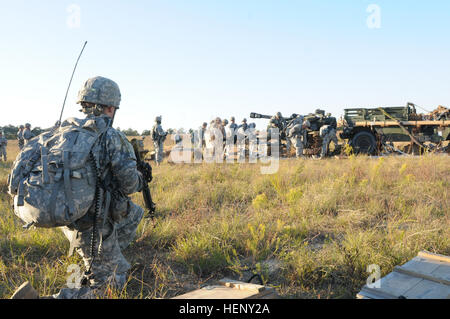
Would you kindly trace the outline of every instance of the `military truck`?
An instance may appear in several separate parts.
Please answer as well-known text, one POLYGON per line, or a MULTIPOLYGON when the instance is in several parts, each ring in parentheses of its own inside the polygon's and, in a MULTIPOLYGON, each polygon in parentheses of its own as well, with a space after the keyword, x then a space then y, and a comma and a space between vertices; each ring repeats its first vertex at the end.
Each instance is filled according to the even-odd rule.
POLYGON ((415 154, 423 152, 425 150, 438 150, 443 144, 443 142, 450 140, 450 113, 447 109, 442 107, 441 112, 435 113, 428 115, 418 114, 414 103, 407 102, 407 106, 375 108, 357 108, 345 109, 341 138, 346 140, 356 153, 377 154, 388 148, 395 150, 394 143, 398 142, 411 143, 406 152, 415 154))
MULTIPOLYGON (((304 119, 309 121, 311 125, 304 137, 304 155, 319 155, 321 151, 322 143, 322 139, 319 135, 320 128, 325 125, 330 125, 336 129, 337 127, 337 122, 336 118, 331 116, 331 114, 325 114, 325 111, 317 109, 315 113, 311 113, 304 115, 304 119)), ((297 117, 297 114, 293 113, 291 117, 283 117, 282 119, 285 124, 280 133, 280 141, 281 151, 285 150, 286 146, 285 142, 286 140, 286 129, 290 121, 297 117)), ((250 118, 261 119, 271 119, 273 116, 250 112, 250 118)), ((341 151, 337 148, 333 153, 338 153, 341 151)))

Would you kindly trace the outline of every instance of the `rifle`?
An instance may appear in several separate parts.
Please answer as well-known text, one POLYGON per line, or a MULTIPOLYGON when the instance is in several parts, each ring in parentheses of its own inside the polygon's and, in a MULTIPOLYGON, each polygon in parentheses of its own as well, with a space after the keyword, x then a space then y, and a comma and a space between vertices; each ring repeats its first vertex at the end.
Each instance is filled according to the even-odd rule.
POLYGON ((154 219, 155 208, 156 206, 154 202, 153 203, 152 198, 148 184, 152 180, 151 171, 151 166, 143 161, 141 155, 146 153, 147 151, 143 149, 143 144, 142 140, 139 140, 135 138, 131 140, 134 151, 136 157, 138 170, 141 172, 144 178, 144 185, 142 191, 142 193, 145 205, 152 220, 154 219))

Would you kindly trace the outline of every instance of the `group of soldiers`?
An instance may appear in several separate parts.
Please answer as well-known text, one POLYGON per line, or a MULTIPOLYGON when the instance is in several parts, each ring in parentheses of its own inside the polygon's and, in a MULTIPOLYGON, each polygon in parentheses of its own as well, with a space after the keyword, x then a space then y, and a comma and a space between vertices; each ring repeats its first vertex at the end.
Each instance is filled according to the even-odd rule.
MULTIPOLYGON (((238 141, 245 140, 249 146, 249 156, 256 156, 256 143, 248 143, 249 140, 256 140, 256 123, 247 124, 247 119, 243 119, 239 126, 236 122, 235 117, 231 117, 229 121, 218 117, 209 123, 204 122, 200 128, 196 131, 191 131, 191 146, 198 150, 206 150, 207 156, 218 158, 229 157, 233 152, 233 147, 238 146, 238 154, 241 158, 245 156, 245 144, 238 141)), ((155 123, 152 129, 151 134, 155 150, 155 161, 158 166, 164 158, 164 142, 167 136, 167 132, 162 128, 161 123, 162 116, 155 117, 155 123)), ((175 147, 183 148, 183 137, 179 134, 174 134, 175 147)))
MULTIPOLYGON (((304 149, 308 144, 308 139, 307 134, 312 128, 311 122, 304 115, 294 114, 289 118, 284 118, 280 111, 276 115, 271 117, 268 128, 268 133, 270 134, 272 130, 276 129, 279 134, 279 140, 286 140, 286 151, 289 155, 292 144, 294 146, 296 155, 297 158, 304 157, 304 149)), ((329 146, 332 141, 337 148, 338 146, 338 140, 336 134, 336 126, 326 124, 320 126, 319 135, 322 140, 322 145, 320 154, 320 158, 323 158, 327 156, 329 152, 329 146)), ((323 110, 316 110, 314 117, 320 116, 328 118, 332 118, 329 112, 326 116, 323 110)))
MULTIPOLYGON (((233 115, 229 120, 218 117, 213 120, 209 123, 205 122, 195 131, 191 130, 190 141, 193 148, 202 152, 206 157, 220 159, 230 158, 233 154, 237 154, 239 160, 245 157, 247 153, 250 159, 258 158, 258 142, 261 143, 261 134, 256 129, 256 123, 247 123, 246 117, 238 125, 233 115)), ((281 140, 285 141, 286 153, 289 154, 292 146, 295 148, 295 154, 297 158, 304 157, 304 149, 307 145, 307 133, 311 128, 311 122, 302 115, 293 114, 290 118, 284 118, 280 111, 277 114, 271 117, 266 131, 268 140, 273 142, 274 137, 278 139, 278 146, 282 145, 281 140)), ((158 116, 155 120, 155 124, 152 129, 152 138, 155 149, 155 161, 158 166, 164 158, 164 142, 167 136, 167 132, 162 129, 161 122, 162 117, 158 116)), ((338 142, 336 134, 336 129, 331 125, 321 125, 319 135, 323 140, 320 154, 320 158, 326 157, 329 152, 329 146, 332 141, 338 147, 338 142)), ((180 134, 175 134, 174 139, 177 148, 183 148, 183 139, 180 134)), ((320 109, 316 111, 320 113, 320 109)))
POLYGON ((199 150, 206 150, 205 155, 210 157, 214 157, 218 159, 223 158, 228 158, 236 151, 238 158, 245 158, 246 144, 248 148, 248 153, 250 158, 257 158, 257 147, 256 140, 257 136, 256 125, 255 123, 247 123, 247 119, 245 117, 241 122, 241 124, 237 124, 234 116, 232 116, 229 121, 226 119, 222 119, 219 117, 211 121, 208 128, 208 123, 204 122, 198 130, 191 133, 191 142, 194 147, 199 150))
MULTIPOLYGON (((311 127, 310 121, 302 115, 294 114, 289 118, 284 118, 280 111, 277 114, 271 117, 265 135, 256 130, 256 123, 248 123, 246 118, 243 119, 240 125, 236 124, 234 116, 230 118, 230 122, 226 119, 221 120, 219 117, 210 122, 209 128, 206 122, 199 128, 198 133, 194 132, 191 135, 191 141, 193 146, 202 149, 213 149, 217 150, 217 144, 221 142, 215 140, 217 135, 214 131, 219 131, 223 137, 223 146, 224 150, 223 154, 226 158, 231 155, 233 147, 237 146, 237 153, 240 158, 245 157, 245 153, 247 148, 249 158, 256 158, 259 156, 257 146, 257 140, 260 143, 267 139, 269 145, 273 145, 274 139, 278 139, 278 146, 281 146, 281 141, 285 140, 286 152, 289 155, 292 145, 295 149, 296 158, 304 157, 304 149, 307 145, 307 134, 311 127)), ((323 140, 320 154, 320 158, 326 157, 329 152, 329 146, 332 141, 338 147, 338 142, 336 134, 336 129, 331 125, 321 125, 319 135, 323 140)))
MULTIPOLYGON (((32 132, 31 131, 31 126, 28 122, 24 125, 26 126, 20 125, 17 135, 18 145, 20 149, 21 150, 28 141, 34 136, 32 132)), ((3 131, 0 131, 0 161, 7 161, 7 147, 8 141, 3 131)))

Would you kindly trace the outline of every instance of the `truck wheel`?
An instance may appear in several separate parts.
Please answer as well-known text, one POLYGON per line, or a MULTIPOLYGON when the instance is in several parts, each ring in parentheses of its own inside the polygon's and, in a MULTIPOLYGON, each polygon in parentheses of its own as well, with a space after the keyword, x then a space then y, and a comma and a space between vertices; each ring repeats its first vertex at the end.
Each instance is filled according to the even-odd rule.
POLYGON ((373 154, 375 153, 376 149, 376 140, 374 136, 374 135, 369 132, 365 131, 361 131, 354 136, 352 140, 352 145, 354 148, 356 153, 373 154))

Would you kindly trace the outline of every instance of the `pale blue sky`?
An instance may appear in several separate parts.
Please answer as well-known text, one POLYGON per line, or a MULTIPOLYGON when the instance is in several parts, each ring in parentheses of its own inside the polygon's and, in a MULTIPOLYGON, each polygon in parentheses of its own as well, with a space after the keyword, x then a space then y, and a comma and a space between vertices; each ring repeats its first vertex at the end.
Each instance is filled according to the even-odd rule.
MULTIPOLYGON (((229 117, 233 114, 239 121, 253 111, 264 113, 309 113, 320 107, 340 117, 345 107, 403 105, 410 101, 429 109, 450 103, 450 1, 364 0, 309 0, 231 0, 75 1, 0 1, 0 85, 1 107, 0 126, 28 122, 45 128, 57 120, 73 66, 84 41, 89 41, 74 77, 63 117, 80 116, 75 100, 80 86, 89 77, 99 75, 111 78, 120 85, 123 100, 114 125, 123 128, 133 127, 140 131, 151 128, 155 115, 163 115, 163 127, 196 127, 216 116, 229 117), (370 14, 366 10, 370 4, 377 4, 381 10, 381 29, 369 29, 366 21, 370 14), (74 3, 81 9, 79 27, 70 28, 67 21, 71 14, 66 9, 74 3)), ((267 122, 256 120, 259 128, 267 122)))

